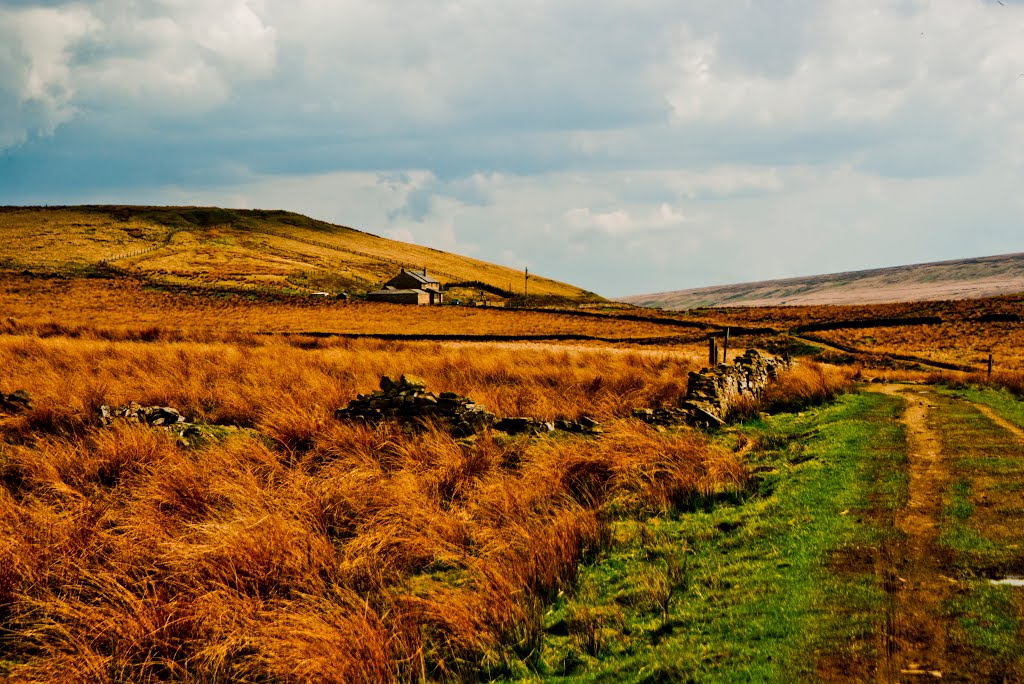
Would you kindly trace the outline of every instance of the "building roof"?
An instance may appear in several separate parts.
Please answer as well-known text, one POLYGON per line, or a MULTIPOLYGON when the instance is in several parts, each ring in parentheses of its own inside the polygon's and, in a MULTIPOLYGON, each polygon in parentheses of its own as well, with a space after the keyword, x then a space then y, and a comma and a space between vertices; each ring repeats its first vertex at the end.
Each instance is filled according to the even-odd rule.
POLYGON ((405 275, 410 276, 419 282, 427 284, 440 284, 438 281, 429 276, 424 271, 423 273, 407 270, 403 270, 399 275, 405 275))
POLYGON ((413 294, 430 294, 422 289, 398 289, 390 286, 383 289, 369 292, 368 291, 367 296, 378 295, 413 294))

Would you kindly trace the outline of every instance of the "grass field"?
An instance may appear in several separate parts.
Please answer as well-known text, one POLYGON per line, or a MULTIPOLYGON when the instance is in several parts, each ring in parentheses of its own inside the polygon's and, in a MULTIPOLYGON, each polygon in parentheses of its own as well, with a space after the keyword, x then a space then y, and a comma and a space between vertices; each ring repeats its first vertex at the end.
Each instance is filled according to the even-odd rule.
POLYGON ((379 238, 283 213, 139 208, 48 210, 49 229, 3 210, 13 246, 0 279, 0 392, 29 391, 33 407, 24 413, 0 411, 0 680, 15 682, 769 681, 773 682, 948 681, 1024 680, 1024 591, 990 581, 1024 574, 1024 446, 1024 356, 1019 341, 1024 298, 850 307, 789 307, 669 312, 633 309, 563 292, 549 308, 407 307, 309 296, 334 259, 346 249, 368 268, 395 256, 379 238), (334 418, 334 410, 401 373, 421 376, 432 392, 456 391, 501 416, 599 420, 601 433, 511 436, 491 429, 457 440, 437 424, 415 431, 387 422, 375 428, 334 418), (707 336, 723 341, 730 329, 729 359, 748 346, 791 357, 795 362, 719 431, 649 426, 631 417, 635 408, 676 407, 692 372, 708 364, 707 336), (136 424, 100 425, 96 409, 133 402, 174 407, 204 429, 185 439, 136 424), (70 226, 87 238, 54 246, 54 229, 70 226), (116 251, 146 251, 104 268, 99 262, 116 251), (991 377, 983 368, 989 352, 997 361, 991 377))

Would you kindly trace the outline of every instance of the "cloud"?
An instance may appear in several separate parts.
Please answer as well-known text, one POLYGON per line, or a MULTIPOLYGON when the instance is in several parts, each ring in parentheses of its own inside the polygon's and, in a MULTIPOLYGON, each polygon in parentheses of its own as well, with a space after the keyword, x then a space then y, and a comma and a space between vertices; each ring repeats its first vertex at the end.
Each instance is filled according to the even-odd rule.
MULTIPOLYGON (((197 0, 152 0, 129 3, 94 2, 0 9, 0 109, 5 115, 0 130, 0 149, 22 142, 30 135, 49 136, 60 125, 85 112, 96 116, 115 114, 114 118, 193 116, 210 111, 224 104, 237 84, 270 76, 276 60, 275 30, 265 25, 258 13, 260 3, 237 0, 214 4, 197 0)), ((116 128, 106 134, 116 137, 116 128)))
POLYGON ((1024 168, 1023 3, 911 0, 859 2, 681 3, 671 0, 432 2, 344 0, 139 0, 131 3, 81 0, 71 3, 7 2, 0 12, 0 202, 128 201, 233 204, 291 209, 367 230, 515 264, 610 295, 1019 249, 1024 207, 1012 182, 1024 168))
POLYGON ((74 83, 67 61, 70 50, 76 41, 96 26, 90 15, 82 9, 33 7, 20 10, 0 9, 0 149, 23 142, 30 134, 51 135, 57 126, 71 118, 74 112, 74 83))
POLYGON ((571 209, 564 214, 564 222, 570 230, 580 232, 598 232, 613 236, 627 235, 639 233, 653 233, 678 228, 686 221, 686 217, 667 203, 663 202, 654 210, 638 216, 623 209, 618 209, 602 212, 594 212, 587 207, 571 209))

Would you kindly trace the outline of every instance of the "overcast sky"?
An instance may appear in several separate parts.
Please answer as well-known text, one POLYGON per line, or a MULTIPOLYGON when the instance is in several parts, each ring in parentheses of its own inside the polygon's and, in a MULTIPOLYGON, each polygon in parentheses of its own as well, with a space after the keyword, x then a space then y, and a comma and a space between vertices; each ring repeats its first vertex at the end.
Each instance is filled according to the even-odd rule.
POLYGON ((1024 0, 750 0, 685 2, 680 0, 83 0, 76 2, 0 0, 0 204, 138 203, 278 208, 547 275, 613 296, 1024 250, 1024 0))

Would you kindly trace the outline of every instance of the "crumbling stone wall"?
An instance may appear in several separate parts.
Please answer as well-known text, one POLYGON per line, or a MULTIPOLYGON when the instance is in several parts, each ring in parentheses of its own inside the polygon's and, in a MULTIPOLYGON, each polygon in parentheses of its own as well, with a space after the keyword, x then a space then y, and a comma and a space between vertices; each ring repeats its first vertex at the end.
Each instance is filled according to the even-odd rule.
MULTIPOLYGON (((101 425, 109 427, 119 423, 136 423, 163 430, 176 437, 179 443, 185 446, 191 445, 189 440, 207 436, 206 427, 188 421, 176 408, 161 406, 144 406, 132 401, 128 405, 118 406, 101 405, 96 409, 97 417, 101 425)), ((235 430, 234 426, 216 426, 224 430, 235 430)))
POLYGON ((722 364, 689 374, 686 394, 680 399, 679 406, 674 408, 638 409, 633 412, 633 416, 654 425, 672 426, 684 423, 701 426, 721 425, 725 422, 738 398, 745 396, 758 397, 769 382, 774 381, 783 362, 776 358, 765 356, 751 349, 735 359, 732 365, 722 364))
POLYGON ((776 379, 781 363, 778 359, 761 355, 757 350, 750 349, 735 359, 732 365, 723 364, 689 373, 687 393, 680 403, 680 408, 689 411, 694 422, 722 423, 727 419, 731 408, 738 398, 745 396, 758 397, 769 382, 776 379))

